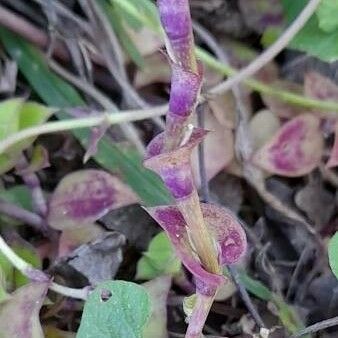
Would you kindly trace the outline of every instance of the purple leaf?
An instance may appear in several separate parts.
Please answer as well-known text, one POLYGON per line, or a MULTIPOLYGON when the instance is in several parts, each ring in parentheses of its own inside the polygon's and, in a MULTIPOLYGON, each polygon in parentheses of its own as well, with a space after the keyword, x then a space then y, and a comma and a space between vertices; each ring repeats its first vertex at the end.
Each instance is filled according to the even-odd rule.
MULTIPOLYGON (((305 95, 310 97, 316 99, 324 101, 338 101, 338 86, 332 81, 329 78, 325 77, 319 73, 315 72, 310 72, 305 75, 304 82, 304 91, 305 95)), ((333 116, 337 113, 329 111, 325 113, 332 114, 333 116)), ((316 111, 317 114, 321 115, 324 113, 321 111, 316 111)))
POLYGON ((203 139, 207 132, 206 130, 199 128, 194 128, 194 129, 188 141, 183 145, 172 151, 162 153, 164 139, 164 135, 163 133, 154 138, 148 146, 146 155, 146 159, 144 163, 145 167, 154 171, 161 177, 167 187, 175 198, 178 199, 186 197, 191 194, 194 189, 194 186, 191 167, 191 155, 192 151, 203 139))
POLYGON ((283 125, 269 142, 262 147, 255 155, 253 160, 256 165, 272 173, 290 177, 295 177, 304 175, 309 173, 320 163, 323 151, 323 139, 320 128, 320 121, 318 117, 308 114, 303 114, 294 118, 283 125))
POLYGON ((91 170, 83 170, 72 173, 66 176, 59 184, 51 197, 48 218, 49 225, 58 230, 71 229, 85 225, 92 224, 111 210, 116 209, 131 204, 135 203, 139 200, 134 193, 124 184, 117 178, 103 171, 90 169, 91 170))
POLYGON ((208 284, 216 287, 224 281, 224 277, 222 276, 210 273, 203 268, 190 242, 186 228, 186 224, 182 215, 176 206, 164 206, 160 207, 146 208, 148 212, 166 232, 176 250, 176 255, 180 258, 187 269, 199 280, 206 281, 208 284))
POLYGON ((104 136, 106 132, 109 127, 109 123, 104 123, 99 126, 95 127, 92 128, 90 138, 88 143, 88 147, 84 156, 83 162, 86 163, 90 158, 96 154, 98 144, 103 136, 104 136))
POLYGON ((338 165, 338 122, 335 122, 335 139, 333 147, 331 151, 329 161, 328 159, 327 166, 328 168, 337 167, 338 165))
POLYGON ((170 43, 170 47, 173 54, 174 59, 173 61, 187 69, 191 69, 191 63, 194 57, 194 44, 192 28, 192 24, 189 5, 189 0, 158 0, 158 4, 162 25, 166 33, 170 43))
MULTIPOLYGON (((215 290, 213 289, 225 281, 223 276, 210 273, 203 268, 191 244, 187 230, 187 225, 177 206, 161 206, 159 207, 147 208, 148 213, 153 217, 166 232, 175 248, 178 256, 189 271, 193 274, 196 279, 198 289, 206 294, 215 290)), ((236 217, 227 209, 213 205, 205 204, 201 204, 202 212, 207 226, 216 243, 219 254, 219 261, 221 265, 236 263, 245 253, 247 245, 246 236, 244 231, 236 217)))
POLYGON ((32 283, 24 286, 17 290, 12 294, 10 299, 0 304, 0 337, 23 338, 42 338, 44 337, 39 319, 39 313, 48 289, 49 282, 45 282, 41 283, 32 283))

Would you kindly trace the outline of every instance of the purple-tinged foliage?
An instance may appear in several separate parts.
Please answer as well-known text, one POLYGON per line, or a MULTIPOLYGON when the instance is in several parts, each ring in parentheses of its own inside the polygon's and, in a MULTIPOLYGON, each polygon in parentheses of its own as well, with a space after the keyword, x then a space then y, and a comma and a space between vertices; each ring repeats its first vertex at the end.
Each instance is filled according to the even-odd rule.
POLYGON ((43 338, 44 336, 39 319, 39 313, 47 293, 50 282, 39 282, 31 283, 20 288, 13 293, 11 295, 10 299, 0 304, 0 337, 23 338, 43 338))
POLYGON ((90 169, 92 170, 83 170, 72 173, 68 175, 61 181, 51 197, 49 208, 48 223, 54 228, 60 230, 71 229, 94 223, 97 220, 111 210, 137 202, 138 200, 133 192, 117 178, 103 171, 90 169))
POLYGON ((183 117, 187 118, 190 114, 195 105, 197 97, 200 91, 202 78, 202 67, 200 67, 199 74, 197 74, 178 66, 173 63, 172 69, 171 90, 170 94, 169 109, 169 115, 183 117))
POLYGON ((203 139, 207 132, 206 130, 199 128, 195 128, 192 133, 188 141, 183 145, 172 151, 166 152, 162 152, 164 145, 164 135, 163 133, 154 138, 148 146, 146 155, 146 159, 144 163, 145 167, 154 171, 161 177, 167 187, 175 198, 179 199, 187 197, 193 192, 194 188, 191 166, 191 155, 192 151, 203 139))
POLYGON ((335 125, 335 139, 333 147, 331 151, 329 161, 328 159, 327 166, 328 168, 337 167, 338 165, 338 122, 336 122, 335 125))
POLYGON ((173 62, 181 66, 186 69, 189 69, 195 72, 197 68, 196 60, 194 54, 194 43, 191 17, 190 15, 189 0, 158 0, 158 5, 161 21, 169 41, 170 45, 168 48, 170 49, 169 53, 172 53, 173 62))
POLYGON ((323 139, 320 128, 320 121, 317 116, 309 114, 303 114, 294 118, 283 125, 269 142, 262 147, 255 155, 253 160, 255 164, 272 173, 290 177, 302 176, 311 172, 320 163, 323 151, 323 139))
POLYGON ((169 111, 166 120, 165 141, 166 149, 168 150, 175 149, 179 144, 184 133, 184 129, 190 117, 194 110, 201 87, 202 83, 202 75, 203 71, 201 66, 198 75, 177 65, 173 64, 172 67, 172 78, 169 105, 169 111))
MULTIPOLYGON (((148 213, 152 216, 167 233, 179 257, 188 270, 192 273, 196 280, 196 285, 200 293, 208 294, 212 293, 217 286, 224 282, 224 277, 216 274, 213 274, 205 270, 197 256, 189 238, 189 229, 178 207, 174 206, 161 206, 159 207, 147 208, 148 213)), ((201 204, 202 212, 209 232, 213 239, 218 251, 218 258, 220 265, 226 265, 235 263, 245 254, 247 245, 246 236, 244 231, 236 217, 227 209, 208 204, 201 204)))
POLYGON ((107 123, 105 124, 101 124, 100 126, 94 127, 92 128, 90 137, 87 150, 84 157, 83 162, 85 163, 93 156, 97 153, 98 145, 98 144, 105 134, 108 128, 109 128, 109 124, 107 123))

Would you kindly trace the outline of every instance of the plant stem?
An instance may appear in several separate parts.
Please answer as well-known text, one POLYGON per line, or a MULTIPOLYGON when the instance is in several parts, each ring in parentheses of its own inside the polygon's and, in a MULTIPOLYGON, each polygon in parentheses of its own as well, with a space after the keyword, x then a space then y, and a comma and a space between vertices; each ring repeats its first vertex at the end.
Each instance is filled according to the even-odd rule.
POLYGON ((212 273, 217 274, 221 274, 221 269, 218 262, 218 257, 216 247, 214 242, 206 226, 204 218, 202 212, 198 194, 195 188, 191 195, 178 203, 178 207, 184 218, 187 224, 187 232, 191 239, 194 246, 195 246, 196 252, 206 270, 212 273))
POLYGON ((296 334, 292 335, 291 338, 296 338, 301 337, 305 335, 314 333, 334 326, 338 326, 338 316, 316 323, 302 330, 296 334))
MULTIPOLYGON (((117 112, 119 111, 118 107, 110 99, 94 86, 87 82, 82 79, 75 76, 57 63, 51 60, 48 63, 51 69, 82 91, 94 99, 104 109, 108 111, 117 112)), ((144 146, 142 141, 140 140, 138 132, 134 126, 130 123, 122 123, 120 127, 124 134, 126 138, 130 140, 134 144, 141 154, 144 153, 144 146)))
POLYGON ((12 135, 0 142, 0 154, 3 153, 13 145, 27 138, 44 134, 52 133, 74 129, 95 127, 105 123, 115 124, 142 120, 156 116, 160 116, 164 114, 162 107, 150 108, 146 110, 134 110, 111 114, 105 114, 97 116, 52 122, 46 123, 40 126, 33 127, 24 129, 12 135))
POLYGON ((41 230, 47 228, 46 222, 37 214, 31 212, 25 209, 21 208, 14 204, 6 202, 7 201, 0 200, 0 213, 2 213, 8 216, 23 222, 26 224, 30 225, 36 229, 40 231, 41 230))
MULTIPOLYGON (((264 323, 260 316, 251 299, 245 287, 241 281, 239 274, 235 266, 227 266, 230 275, 235 284, 240 295, 248 310, 254 319, 256 323, 260 328, 265 327, 264 323)), ((205 162, 205 158, 203 152, 199 151, 198 157, 202 191, 202 200, 206 203, 210 202, 210 196, 209 185, 206 176, 205 162)), ((201 128, 204 124, 204 119, 202 110, 200 110, 198 116, 198 123, 201 128)), ((203 142, 201 142, 200 147, 204 148, 203 142)))
MULTIPOLYGON (((32 172, 33 173, 27 173, 21 174, 23 180, 31 192, 32 199, 34 211, 43 218, 47 217, 48 209, 47 203, 40 184, 40 181, 36 173, 32 172)), ((22 155, 17 164, 16 169, 20 171, 21 170, 28 166, 28 162, 25 156, 22 155)), ((47 230, 45 225, 43 225, 44 230, 47 230)))
POLYGON ((303 10, 289 27, 279 38, 274 44, 267 49, 258 57, 246 67, 238 72, 235 76, 231 77, 224 82, 218 85, 211 90, 209 94, 215 95, 224 93, 229 90, 234 86, 253 75, 263 67, 282 51, 291 41, 295 36, 304 26, 309 19, 313 14, 319 5, 321 0, 310 0, 303 10))
POLYGON ((230 266, 227 266, 229 273, 233 280, 238 290, 240 295, 248 310, 259 327, 262 328, 266 327, 266 326, 263 321, 256 308, 252 302, 250 297, 245 287, 241 282, 239 273, 236 267, 232 265, 228 265, 230 266))
MULTIPOLYGON (((33 281, 48 281, 50 278, 40 270, 36 269, 16 254, 8 245, 0 235, 0 250, 4 255, 11 263, 15 267, 23 274, 33 281)), ((53 291, 68 297, 85 300, 87 298, 90 288, 86 287, 82 289, 75 289, 66 287, 53 282, 49 285, 49 289, 53 291)))
POLYGON ((206 321, 215 297, 216 291, 215 291, 214 295, 210 296, 203 295, 199 293, 196 294, 196 301, 192 315, 189 319, 189 323, 185 338, 200 338, 202 334, 203 328, 206 321))

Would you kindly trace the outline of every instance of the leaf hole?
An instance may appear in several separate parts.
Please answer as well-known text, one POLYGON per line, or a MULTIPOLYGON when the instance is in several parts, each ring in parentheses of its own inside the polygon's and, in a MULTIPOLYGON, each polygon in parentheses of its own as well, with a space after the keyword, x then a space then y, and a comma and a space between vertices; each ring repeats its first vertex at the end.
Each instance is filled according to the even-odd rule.
POLYGON ((102 302, 106 302, 112 297, 112 293, 108 290, 107 289, 103 289, 102 291, 101 289, 101 300, 102 302))

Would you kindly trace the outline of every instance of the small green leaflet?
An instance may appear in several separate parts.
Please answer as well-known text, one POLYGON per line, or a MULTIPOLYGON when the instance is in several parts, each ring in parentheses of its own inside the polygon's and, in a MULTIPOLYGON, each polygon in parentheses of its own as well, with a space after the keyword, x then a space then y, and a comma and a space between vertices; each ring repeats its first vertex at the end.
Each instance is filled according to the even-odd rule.
POLYGON ((122 281, 109 281, 101 284, 90 294, 85 304, 80 326, 76 338, 142 338, 142 333, 150 314, 150 300, 147 292, 143 287, 134 283, 122 281))
MULTIPOLYGON (((36 103, 30 102, 25 103, 23 99, 19 98, 5 100, 0 103, 0 141, 25 128, 39 125, 48 119, 52 115, 52 110, 42 105, 36 103)), ((19 143, 12 147, 5 153, 0 155, 0 174, 4 173, 13 168, 21 154, 21 152, 30 146, 34 142, 35 138, 31 138, 19 143)))
POLYGON ((319 22, 319 27, 325 32, 329 33, 335 31, 338 27, 338 1, 336 0, 322 0, 320 5, 317 11, 317 15, 319 22))
POLYGON ((170 275, 174 275, 179 273, 181 269, 181 262, 177 257, 171 244, 167 236, 163 231, 153 238, 149 246, 148 251, 143 253, 143 257, 139 261, 137 265, 137 271, 136 278, 139 279, 150 280, 165 274, 170 275))
MULTIPOLYGON (((327 11, 326 5, 327 7, 331 1, 328 0, 323 0, 322 6, 318 11, 317 15, 313 15, 307 23, 291 42, 290 47, 299 50, 306 52, 325 61, 331 62, 338 59, 338 32, 337 19, 336 21, 337 14, 332 13, 336 26, 332 22, 332 18, 323 13, 327 11)), ((308 2, 308 0, 282 0, 285 13, 289 23, 294 20, 308 2)), ((338 2, 335 0, 331 0, 336 3, 338 2)), ((337 13, 336 8, 333 12, 337 13)))
POLYGON ((338 232, 336 232, 336 233, 331 239, 328 246, 328 250, 329 262, 331 269, 335 276, 338 278, 338 232))

